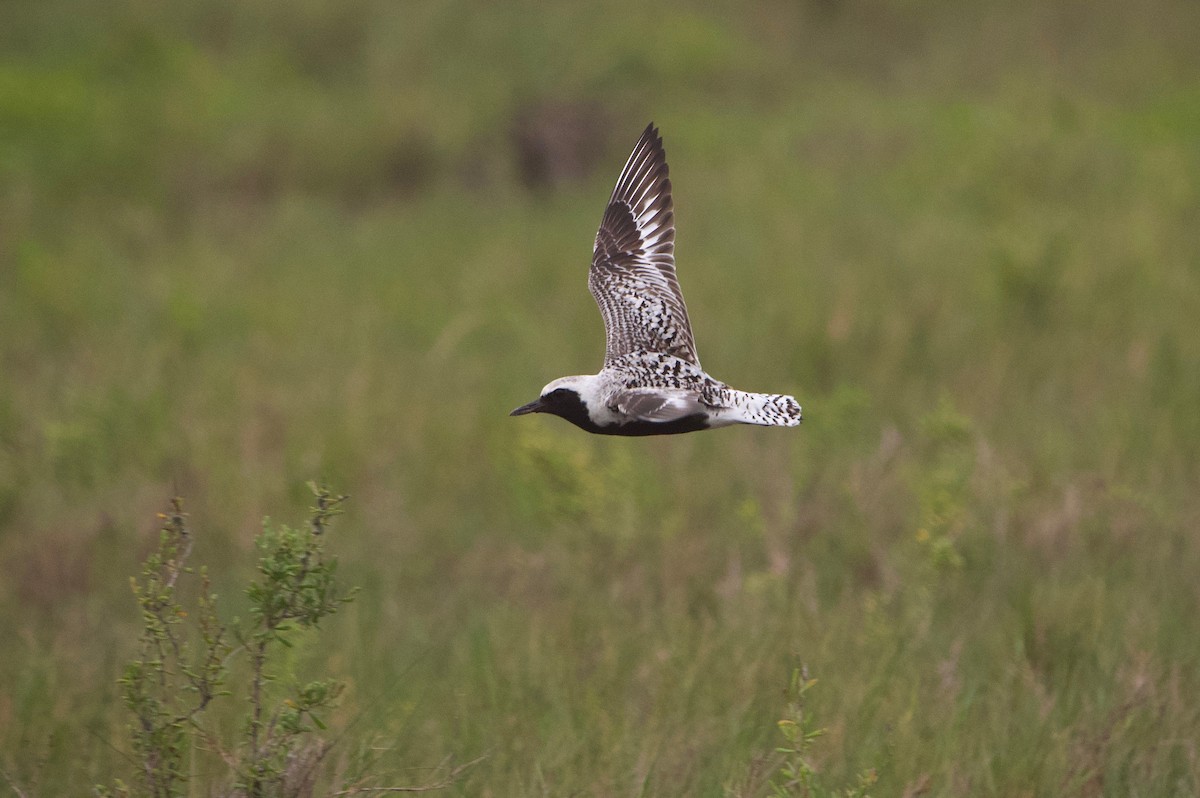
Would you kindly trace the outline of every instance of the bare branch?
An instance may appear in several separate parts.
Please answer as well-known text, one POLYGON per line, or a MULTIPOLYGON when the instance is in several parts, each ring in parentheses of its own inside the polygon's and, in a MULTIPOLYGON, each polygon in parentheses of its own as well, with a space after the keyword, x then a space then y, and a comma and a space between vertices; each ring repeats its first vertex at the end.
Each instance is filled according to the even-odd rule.
POLYGON ((466 770, 487 758, 486 754, 453 768, 439 781, 423 785, 376 787, 357 786, 333 793, 334 796, 355 795, 363 794, 408 793, 427 792, 446 788, 455 782, 458 776, 466 770))
POLYGON ((8 774, 8 773, 0 767, 0 776, 2 776, 17 796, 19 798, 28 798, 27 795, 8 774))

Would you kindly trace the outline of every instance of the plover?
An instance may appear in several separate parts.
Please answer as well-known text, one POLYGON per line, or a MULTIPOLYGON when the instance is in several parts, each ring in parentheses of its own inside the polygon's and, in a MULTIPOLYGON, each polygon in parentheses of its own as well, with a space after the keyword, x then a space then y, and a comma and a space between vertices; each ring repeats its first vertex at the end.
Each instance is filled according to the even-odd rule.
POLYGON ((562 377, 546 385, 537 399, 510 412, 514 416, 540 412, 557 415, 591 433, 636 436, 684 433, 736 424, 796 427, 802 420, 801 407, 792 396, 742 392, 709 376, 700 366, 685 304, 676 276, 674 257, 675 234, 670 180, 661 137, 653 122, 644 131, 619 176, 596 236, 587 284, 603 315, 606 331, 605 364, 598 374, 562 377))

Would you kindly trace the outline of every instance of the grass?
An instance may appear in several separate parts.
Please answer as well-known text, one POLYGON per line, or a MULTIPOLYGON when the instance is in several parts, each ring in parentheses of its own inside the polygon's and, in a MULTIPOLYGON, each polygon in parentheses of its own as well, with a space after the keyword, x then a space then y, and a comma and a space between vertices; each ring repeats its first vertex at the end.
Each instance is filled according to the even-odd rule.
POLYGON ((118 676, 135 649, 139 619, 126 582, 153 544, 165 499, 185 495, 223 610, 238 615, 263 516, 295 517, 308 502, 305 482, 323 479, 355 495, 332 546, 358 596, 291 665, 345 680, 337 756, 420 782, 422 769, 488 755, 447 793, 469 795, 769 795, 790 673, 802 661, 819 681, 804 700, 820 728, 810 756, 824 783, 848 785, 873 767, 878 795, 1196 795, 1200 790, 1199 567, 1200 307, 1200 64, 1192 40, 1198 13, 1188 2, 978 5, 851 2, 579 9, 466 3, 187 3, 171 8, 125 0, 10 7, 0 34, 0 545, 0 717, 0 768, 27 795, 78 794, 125 772, 118 676), (602 328, 584 281, 590 239, 622 158, 648 118, 662 126, 675 184, 680 272, 705 367, 738 387, 796 393, 807 417, 799 431, 742 429, 639 442, 588 437, 554 419, 505 417, 552 378, 598 367, 602 328), (528 190, 512 134, 542 106, 599 115, 580 176, 528 190))

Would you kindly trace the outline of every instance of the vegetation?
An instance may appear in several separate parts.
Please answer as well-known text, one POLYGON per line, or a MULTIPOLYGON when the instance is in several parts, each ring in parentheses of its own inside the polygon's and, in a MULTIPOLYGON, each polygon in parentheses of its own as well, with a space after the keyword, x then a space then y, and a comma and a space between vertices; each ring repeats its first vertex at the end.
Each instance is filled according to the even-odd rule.
MULTIPOLYGON (((784 786, 788 677, 799 660, 821 679, 802 706, 820 736, 801 755, 817 784, 889 795, 1192 795, 1200 793, 1200 338, 1194 328, 1200 301, 1200 6, 1181 0, 974 4, 898 0, 604 5, 441 3, 54 1, 5 5, 0 33, 0 646, 0 787, 27 796, 79 795, 136 772, 124 699, 144 620, 127 581, 159 542, 155 513, 182 494, 198 530, 190 556, 211 578, 178 601, 216 592, 221 623, 259 617, 243 586, 254 579, 264 515, 301 513, 307 479, 322 479, 355 493, 337 537, 340 581, 363 589, 314 635, 297 628, 272 672, 284 686, 332 678, 346 687, 323 714, 333 772, 396 774, 395 783, 438 784, 451 765, 487 756, 443 791, 463 795, 768 795, 784 786), (506 417, 554 376, 595 371, 602 353, 601 323, 584 284, 592 234, 627 149, 650 118, 662 127, 675 185, 680 273, 705 368, 736 386, 797 394, 807 419, 799 430, 735 429, 635 442, 588 436, 555 419, 506 417)), ((213 698, 203 715, 222 739, 236 739, 243 710, 213 698)), ((189 774, 195 795, 220 789, 220 763, 189 774)), ((169 721, 195 706, 197 691, 160 696, 169 721)))
POLYGON ((817 739, 824 735, 825 729, 816 727, 811 714, 806 709, 806 694, 815 685, 817 680, 809 677, 804 667, 793 669, 787 692, 787 716, 778 722, 779 729, 786 743, 775 750, 785 756, 777 778, 770 783, 776 798, 788 798, 793 795, 805 798, 816 795, 838 795, 847 798, 869 798, 868 789, 878 780, 875 769, 864 771, 853 788, 832 792, 821 788, 819 774, 810 761, 811 753, 817 739))
MULTIPOLYGON (((324 532, 345 498, 314 486, 316 501, 308 527, 301 530, 267 525, 255 541, 259 550, 258 577, 247 589, 252 622, 247 630, 236 630, 242 642, 235 650, 226 641, 226 629, 220 621, 207 572, 200 570, 194 631, 186 626, 190 613, 178 600, 179 579, 196 573, 187 564, 193 544, 181 498, 174 499, 161 532, 158 549, 143 563, 142 580, 130 580, 144 619, 139 652, 120 679, 124 702, 133 718, 128 728, 138 768, 137 794, 165 798, 187 794, 193 751, 214 751, 229 766, 234 794, 249 796, 311 796, 321 763, 333 743, 313 736, 325 726, 318 714, 332 707, 344 686, 335 680, 319 680, 285 690, 285 696, 274 700, 270 694, 276 678, 269 666, 280 646, 292 647, 293 631, 315 628, 351 597, 337 594, 333 580, 337 561, 324 557, 324 532), (246 685, 238 699, 247 703, 240 746, 229 745, 202 723, 202 715, 215 698, 234 694, 226 687, 231 656, 244 652, 248 661, 246 685)), ((134 791, 119 778, 112 789, 98 788, 101 796, 130 795, 134 791)))

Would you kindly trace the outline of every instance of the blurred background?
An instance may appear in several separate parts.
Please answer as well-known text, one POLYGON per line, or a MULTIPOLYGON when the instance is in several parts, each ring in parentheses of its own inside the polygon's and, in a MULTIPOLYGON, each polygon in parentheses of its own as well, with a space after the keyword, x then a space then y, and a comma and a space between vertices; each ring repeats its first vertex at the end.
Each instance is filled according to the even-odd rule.
POLYGON ((0 767, 26 795, 77 795, 132 768, 115 678, 135 647, 139 618, 128 588, 172 495, 184 496, 197 539, 194 561, 213 570, 225 618, 242 613, 263 517, 301 524, 314 478, 354 497, 328 543, 360 597, 287 666, 346 679, 334 767, 369 748, 386 783, 419 783, 424 768, 486 756, 449 795, 766 795, 789 671, 802 661, 819 680, 809 706, 826 732, 811 758, 831 784, 876 767, 881 795, 1197 795, 1200 786, 1200 201, 1200 6, 1189 0, 977 3, 855 0, 569 3, 52 0, 0 3, 0 641, 0 767), (662 128, 674 183, 679 271, 705 368, 740 388, 795 393, 807 416, 799 430, 741 428, 661 439, 595 438, 551 417, 507 418, 552 378, 599 369, 604 331, 585 281, 595 228, 627 152, 650 119, 662 128))

